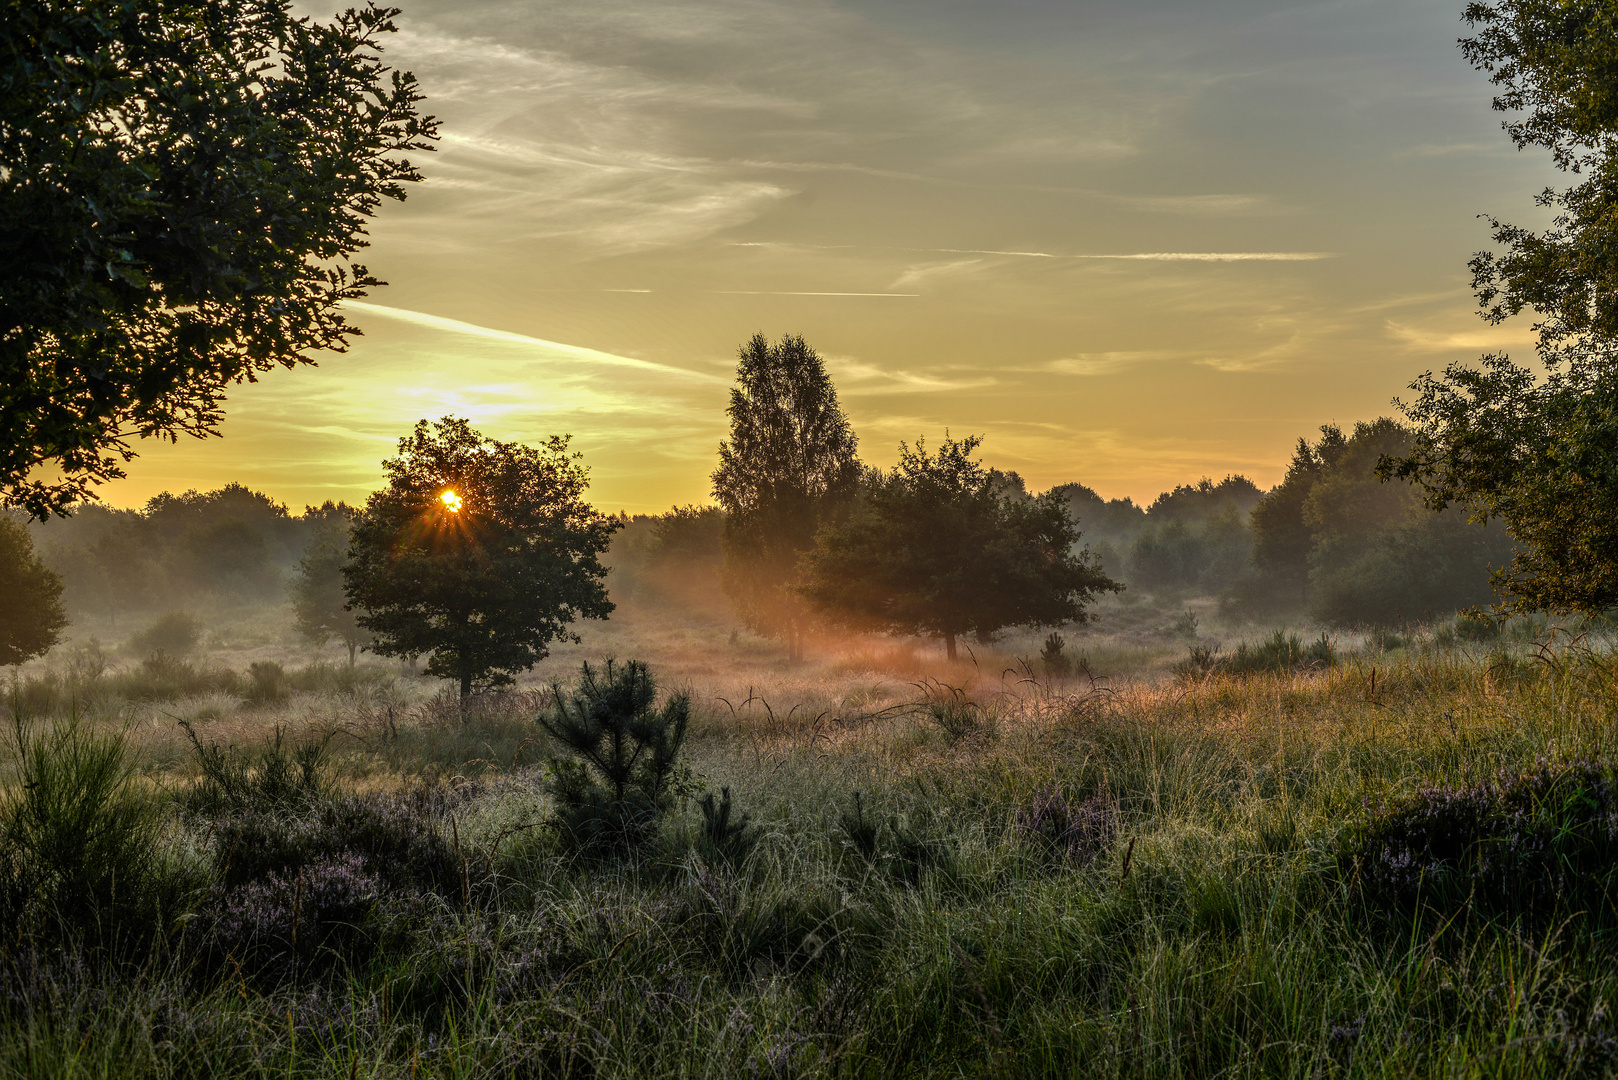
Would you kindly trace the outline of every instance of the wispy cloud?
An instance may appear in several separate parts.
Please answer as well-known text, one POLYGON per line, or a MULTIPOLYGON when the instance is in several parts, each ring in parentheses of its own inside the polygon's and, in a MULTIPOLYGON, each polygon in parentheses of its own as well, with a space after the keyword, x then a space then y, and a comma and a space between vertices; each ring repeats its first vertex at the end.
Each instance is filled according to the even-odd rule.
POLYGON ((1508 351, 1514 349, 1533 349, 1535 339, 1531 329, 1525 325, 1515 326, 1479 327, 1462 330, 1427 327, 1400 323, 1389 320, 1386 324, 1386 332, 1406 349, 1414 352, 1437 353, 1460 351, 1508 351))

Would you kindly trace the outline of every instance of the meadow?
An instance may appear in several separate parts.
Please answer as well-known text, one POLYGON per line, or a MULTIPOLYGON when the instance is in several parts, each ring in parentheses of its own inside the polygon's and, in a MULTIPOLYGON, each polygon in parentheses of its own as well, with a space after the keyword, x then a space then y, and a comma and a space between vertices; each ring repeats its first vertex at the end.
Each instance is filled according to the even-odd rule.
POLYGON ((826 644, 799 666, 723 623, 630 609, 560 650, 516 689, 460 703, 392 665, 319 662, 287 652, 263 620, 245 619, 197 659, 111 660, 81 642, 11 684, 0 926, 0 1076, 35 1077, 1119 1077, 1606 1076, 1618 1071, 1613 721, 1618 669, 1600 629, 1529 625, 1485 641, 1454 626, 1263 654, 1204 647, 1204 663, 1171 617, 1116 613, 1110 633, 1068 634, 1069 674, 1048 671, 1032 634, 945 664, 935 647, 878 639, 826 644), (621 853, 581 852, 554 823, 547 764, 568 755, 535 719, 552 706, 545 686, 606 655, 646 660, 663 690, 691 696, 681 796, 653 839, 621 853), (710 820, 729 800, 730 829, 710 820))

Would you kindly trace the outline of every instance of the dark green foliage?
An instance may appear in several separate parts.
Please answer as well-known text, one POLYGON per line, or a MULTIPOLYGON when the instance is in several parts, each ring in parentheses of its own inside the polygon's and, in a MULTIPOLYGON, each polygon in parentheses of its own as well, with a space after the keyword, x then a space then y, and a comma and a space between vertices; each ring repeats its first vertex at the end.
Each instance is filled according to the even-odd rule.
POLYGON ((739 864, 756 843, 758 835, 757 830, 749 827, 749 815, 744 812, 737 818, 733 818, 733 805, 729 787, 724 787, 717 802, 710 791, 696 801, 703 819, 701 838, 704 848, 728 864, 739 864))
POLYGON ((194 759, 201 773, 199 781, 181 793, 181 803, 192 813, 211 818, 252 810, 279 811, 305 810, 315 804, 328 789, 323 772, 330 736, 288 748, 282 728, 276 728, 273 740, 252 757, 233 747, 203 743, 189 723, 181 720, 180 725, 192 745, 194 759))
POLYGON ((792 658, 801 658, 805 614, 801 597, 794 590, 800 558, 813 547, 818 529, 837 519, 859 483, 860 469, 856 454, 857 440, 843 412, 821 358, 800 336, 787 335, 774 345, 759 333, 740 348, 736 379, 727 411, 731 423, 730 438, 719 446, 720 464, 712 476, 714 498, 723 511, 723 586, 745 624, 763 634, 786 639, 792 658))
POLYGON ((845 811, 840 814, 838 827, 844 846, 854 851, 868 862, 874 862, 878 855, 882 828, 879 821, 873 817, 868 817, 865 811, 863 791, 855 791, 852 798, 852 813, 845 811))
POLYGON ((1093 565, 1087 553, 1073 554, 1079 535, 1063 500, 1049 494, 1028 500, 998 495, 990 472, 970 457, 981 441, 974 436, 958 441, 947 438, 933 456, 922 445, 901 445, 899 464, 887 475, 873 476, 847 520, 822 531, 813 550, 803 558, 801 593, 829 620, 857 629, 942 636, 952 660, 958 636, 970 632, 985 640, 1009 625, 1051 626, 1086 620, 1085 604, 1097 593, 1122 588, 1093 565))
POLYGON ((1240 642, 1234 652, 1222 655, 1210 646, 1194 645, 1176 669, 1183 675, 1198 677, 1210 674, 1243 675, 1325 669, 1334 666, 1337 661, 1336 650, 1324 633, 1315 641, 1305 644, 1297 635, 1278 629, 1268 638, 1256 644, 1240 642))
POLYGON ((689 781, 677 764, 690 719, 690 699, 683 693, 670 695, 659 709, 654 681, 646 665, 633 661, 620 665, 610 659, 599 669, 584 663, 577 685, 570 691, 552 684, 553 709, 537 722, 578 760, 553 760, 551 789, 556 802, 556 824, 561 835, 579 850, 591 853, 626 851, 643 845, 655 837, 660 820, 689 781))
POLYGON ((24 526, 6 517, 0 517, 0 599, 0 666, 18 665, 48 651, 55 643, 68 620, 61 602, 63 582, 34 552, 32 539, 24 526))
POLYGON ((353 523, 350 560, 342 567, 349 603, 361 612, 357 624, 375 635, 370 651, 393 656, 429 655, 427 674, 456 680, 464 701, 476 684, 503 686, 546 655, 550 641, 577 639, 567 628, 576 618, 605 618, 613 607, 601 582, 607 572, 597 559, 618 524, 583 501, 588 475, 563 436, 553 436, 541 449, 484 438, 461 419, 445 418, 434 424, 420 421, 410 437, 400 440, 398 456, 383 462, 390 484, 372 496, 353 523), (455 494, 454 507, 440 499, 447 491, 455 494))
POLYGON ((1441 915, 1478 914, 1510 920, 1531 919, 1540 927, 1555 919, 1573 916, 1610 926, 1618 910, 1618 830, 1618 791, 1612 766, 1602 763, 1542 763, 1529 772, 1459 789, 1434 786, 1370 812, 1348 835, 1341 858, 1343 869, 1369 904, 1385 912, 1408 913, 1424 906, 1441 915))
POLYGON ((1421 493, 1408 482, 1384 482, 1377 469, 1386 456, 1405 452, 1412 444, 1414 432, 1389 418, 1356 425, 1351 436, 1328 424, 1315 445, 1301 439, 1286 478, 1253 509, 1255 575, 1239 584, 1226 598, 1229 605, 1249 615, 1282 613, 1305 606, 1316 619, 1336 627, 1389 626, 1427 620, 1489 600, 1489 567, 1510 558, 1510 539, 1502 530, 1474 525, 1460 512, 1432 513, 1422 505, 1421 493))
POLYGON ((298 18, 276 0, 92 0, 70 3, 52 1, 8 4, 0 28, 0 296, 0 501, 41 518, 87 496, 95 485, 121 476, 135 437, 213 434, 227 389, 262 372, 308 362, 317 350, 342 348, 354 332, 338 308, 379 282, 350 258, 365 244, 364 225, 384 198, 403 199, 403 185, 421 178, 402 153, 429 148, 437 124, 418 115, 415 79, 381 64, 378 41, 393 27, 394 10, 366 5, 325 24, 298 18))
POLYGON ((1508 0, 1467 6, 1466 18, 1479 32, 1461 43, 1468 59, 1502 89, 1493 105, 1518 114, 1504 126, 1519 149, 1535 146, 1549 150, 1557 167, 1584 177, 1567 190, 1544 189, 1535 202, 1556 212, 1549 228, 1540 232, 1489 218, 1502 253, 1479 252, 1472 261, 1473 286, 1485 317, 1493 324, 1532 310, 1539 364, 1518 365, 1502 354, 1485 355, 1475 364, 1451 364, 1440 377, 1427 373, 1411 385, 1419 396, 1403 408, 1419 430, 1413 447, 1386 462, 1385 473, 1421 482, 1432 508, 1458 506, 1478 517, 1500 520, 1519 544, 1510 566, 1497 571, 1494 582, 1507 610, 1598 613, 1618 602, 1618 473, 1612 448, 1618 444, 1618 382, 1612 360, 1618 322, 1612 251, 1618 232, 1618 65, 1614 46, 1618 7, 1610 0, 1569 3, 1508 0))
POLYGON ((27 933, 51 943, 109 950, 125 955, 159 940, 183 909, 193 884, 171 869, 159 848, 160 807, 139 790, 134 770, 120 736, 95 734, 73 721, 43 732, 15 717, 11 735, 21 774, 0 803, 0 900, 8 932, 15 936, 27 933))
POLYGON ((1044 673, 1050 678, 1066 678, 1072 674, 1074 665, 1072 659, 1065 650, 1066 642, 1059 632, 1052 631, 1043 644, 1040 657, 1044 673))

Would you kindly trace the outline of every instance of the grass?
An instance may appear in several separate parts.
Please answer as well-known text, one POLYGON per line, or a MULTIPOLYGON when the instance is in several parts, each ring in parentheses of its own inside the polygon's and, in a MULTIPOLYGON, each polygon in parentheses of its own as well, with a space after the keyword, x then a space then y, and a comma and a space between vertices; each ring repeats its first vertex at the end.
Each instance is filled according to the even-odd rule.
MULTIPOLYGON (((1387 867, 1451 804, 1503 837, 1495 810, 1509 807, 1600 854, 1606 820, 1599 767, 1572 784, 1544 778, 1562 762, 1612 762, 1618 673, 1605 651, 1562 644, 1543 657, 1506 636, 1447 650, 1410 634, 1390 648, 1337 649, 1333 666, 1097 681, 1040 678, 1005 654, 951 669, 916 651, 859 646, 816 667, 788 669, 746 641, 731 655, 724 626, 647 635, 658 681, 692 696, 685 760, 708 787, 667 818, 656 840, 619 859, 577 858, 552 828, 545 760, 561 753, 534 719, 547 703, 537 689, 480 699, 470 711, 420 691, 320 683, 262 703, 234 697, 194 730, 212 758, 148 713, 96 714, 55 729, 36 717, 36 738, 87 738, 119 821, 150 822, 135 854, 190 883, 190 907, 141 955, 112 964, 89 936, 60 952, 19 933, 0 946, 0 1076, 585 1077, 1079 1076, 1092 1077, 1602 1077, 1618 1070, 1618 964, 1603 860, 1579 856, 1577 885, 1517 905, 1509 879, 1488 878, 1488 904, 1471 888, 1371 890, 1355 854, 1374 850, 1387 867), (140 777, 104 760, 109 738, 121 740, 140 777), (720 805, 747 840, 724 843, 720 805)), ((1103 647, 1070 639, 1096 673, 1103 647)))

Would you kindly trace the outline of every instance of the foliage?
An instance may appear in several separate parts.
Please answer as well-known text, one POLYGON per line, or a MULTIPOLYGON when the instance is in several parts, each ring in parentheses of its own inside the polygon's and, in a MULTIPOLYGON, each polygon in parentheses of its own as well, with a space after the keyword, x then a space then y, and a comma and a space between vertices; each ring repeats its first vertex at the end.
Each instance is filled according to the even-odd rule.
POLYGON ((1047 677, 1055 679, 1066 678, 1072 674, 1074 665, 1072 659, 1066 652, 1066 641, 1058 631, 1052 631, 1047 637, 1042 647, 1040 656, 1042 668, 1047 677))
POLYGON ((1090 865, 1109 849, 1119 828, 1117 807, 1103 792, 1072 802, 1057 787, 1048 785, 1039 790, 1016 812, 1015 827, 1020 837, 1044 853, 1081 867, 1090 865))
POLYGON ((1347 838, 1341 859, 1365 900, 1376 908, 1408 913, 1424 905, 1443 915, 1475 914, 1531 919, 1543 926, 1548 918, 1579 912, 1608 924, 1618 911, 1614 898, 1614 867, 1618 865, 1618 789, 1611 766, 1593 762, 1541 763, 1522 774, 1462 787, 1432 786, 1369 812, 1347 838))
POLYGON ((316 647, 335 637, 346 648, 350 667, 356 663, 358 650, 373 640, 371 633, 359 625, 359 613, 347 604, 342 567, 348 561, 349 523, 353 510, 339 503, 333 512, 322 519, 323 526, 305 550, 290 586, 292 604, 298 633, 316 647))
POLYGON ((1618 474, 1614 473, 1612 448, 1618 440, 1618 380, 1611 357, 1618 326, 1611 255, 1618 218, 1618 79, 1614 48, 1618 6, 1608 0, 1572 3, 1510 0, 1496 4, 1472 3, 1465 15, 1478 34, 1461 42, 1468 59, 1502 89, 1493 105, 1520 115, 1504 125, 1519 149, 1536 145, 1550 151, 1557 167, 1586 177, 1566 190, 1546 189, 1535 201, 1556 213, 1544 233, 1490 219, 1501 253, 1479 252, 1472 261, 1473 286, 1486 319, 1495 324, 1529 309, 1535 313, 1539 360, 1549 371, 1547 378, 1501 354, 1484 355, 1476 365, 1453 363, 1438 378, 1428 372, 1411 385, 1418 397, 1403 407, 1420 432, 1409 452, 1386 462, 1383 473, 1420 481, 1433 508, 1460 506, 1478 518, 1500 520, 1520 544, 1510 565, 1494 574, 1504 611, 1598 612, 1618 602, 1618 474))
POLYGON ((201 774, 197 782, 182 792, 181 801, 189 812, 212 819, 249 810, 284 811, 307 809, 321 799, 329 787, 324 773, 329 739, 315 740, 288 749, 283 728, 277 727, 272 741, 261 749, 255 762, 236 748, 203 742, 188 721, 179 724, 192 746, 194 760, 201 774))
POLYGON ((577 686, 566 693, 558 682, 552 686, 552 711, 539 717, 540 726, 578 759, 552 761, 552 792, 556 800, 556 824, 566 840, 582 851, 595 853, 630 850, 654 837, 660 820, 672 807, 675 796, 690 788, 690 778, 677 764, 690 720, 690 702, 686 694, 669 695, 661 708, 656 707, 656 686, 647 666, 633 660, 621 666, 611 659, 598 669, 584 663, 577 686))
POLYGON ((1240 641, 1233 653, 1221 655, 1215 647, 1204 645, 1191 646, 1186 659, 1176 667, 1180 674, 1199 678, 1211 675, 1242 676, 1269 673, 1286 673, 1304 670, 1319 670, 1332 667, 1338 659, 1335 647, 1324 633, 1315 641, 1306 644, 1295 634, 1289 634, 1283 629, 1277 629, 1267 638, 1255 644, 1240 641))
POLYGON ((601 582, 607 572, 598 560, 617 524, 584 502, 587 474, 563 436, 553 436, 541 449, 484 438, 461 419, 445 418, 434 424, 420 421, 410 437, 400 440, 398 456, 383 462, 389 487, 372 495, 353 523, 349 562, 342 567, 349 604, 361 612, 356 622, 376 636, 369 649, 382 655, 413 656, 430 653, 427 674, 457 680, 464 701, 478 682, 499 687, 546 655, 552 640, 578 640, 567 628, 576 618, 605 618, 613 607, 601 582), (454 509, 440 498, 448 491, 459 497, 454 509))
POLYGON ((724 587, 745 624, 761 633, 786 638, 793 659, 801 658, 804 613, 800 596, 793 589, 800 557, 814 545, 817 531, 834 520, 855 491, 860 475, 855 439, 821 359, 800 336, 787 335, 773 345, 760 333, 740 347, 736 381, 727 411, 731 424, 730 438, 719 445, 720 464, 713 475, 713 494, 723 513, 724 587))
POLYGON ((24 526, 6 517, 0 517, 0 596, 5 598, 0 605, 0 666, 14 666, 48 651, 58 641, 60 631, 68 621, 60 599, 63 587, 60 577, 47 567, 34 552, 32 539, 24 526))
POLYGON ((180 914, 189 882, 170 871, 157 842, 161 825, 156 805, 139 790, 133 764, 120 736, 95 733, 75 720, 41 732, 14 711, 11 742, 21 776, 0 802, 4 831, 0 839, 0 894, 8 927, 17 933, 31 931, 50 941, 123 951, 142 949, 167 930, 167 921, 180 914))
POLYGON ((193 652, 200 643, 204 630, 203 624, 191 613, 180 611, 169 611, 160 616, 130 638, 126 645, 127 650, 137 655, 148 657, 160 653, 172 658, 182 658, 193 652))
POLYGON ((1098 592, 1122 588, 1093 566, 1087 554, 1072 552, 1079 538, 1064 501, 1050 494, 1023 501, 996 494, 988 471, 970 457, 981 441, 973 436, 957 442, 947 437, 936 453, 929 456, 924 443, 900 446, 900 461, 891 473, 873 477, 846 521, 823 529, 813 550, 803 558, 801 593, 828 619, 851 627, 897 633, 925 633, 942 637, 952 660, 957 636, 972 631, 983 641, 1009 625, 1051 626, 1086 620, 1085 603, 1098 592))
POLYGON ((696 802, 702 816, 702 842, 707 851, 727 864, 733 865, 741 863, 757 841, 758 830, 750 828, 748 813, 733 818, 733 805, 730 787, 724 787, 717 802, 711 792, 705 793, 696 802))
POLYGON ((278 366, 294 367, 321 349, 341 349, 354 332, 337 308, 379 282, 350 257, 365 244, 364 225, 384 198, 403 199, 405 184, 421 178, 402 153, 430 148, 437 123, 418 115, 416 80, 381 63, 378 39, 393 30, 394 9, 365 6, 326 24, 295 17, 280 0, 99 0, 67 2, 10 4, 0 26, 0 263, 8 267, 0 295, 0 501, 42 518, 90 495, 94 485, 122 476, 135 437, 214 434, 227 388, 278 366))
POLYGON ((1501 529, 1480 527, 1455 510, 1437 514, 1424 509, 1420 491, 1408 482, 1386 482, 1379 471, 1379 462, 1410 447, 1415 434, 1389 417, 1357 424, 1347 437, 1336 426, 1325 425, 1316 444, 1301 439, 1284 481, 1258 503, 1253 512, 1255 576, 1230 594, 1231 605, 1250 613, 1296 610, 1306 599, 1309 613, 1327 625, 1340 627, 1385 626, 1425 620, 1489 600, 1488 567, 1510 557, 1510 539, 1501 529))

